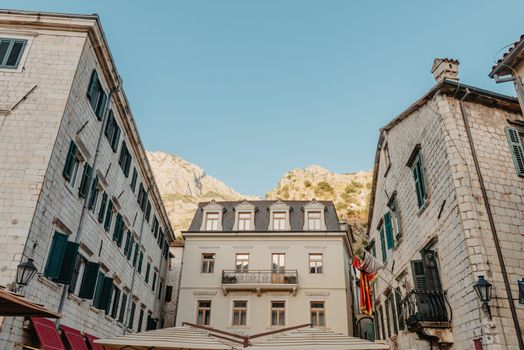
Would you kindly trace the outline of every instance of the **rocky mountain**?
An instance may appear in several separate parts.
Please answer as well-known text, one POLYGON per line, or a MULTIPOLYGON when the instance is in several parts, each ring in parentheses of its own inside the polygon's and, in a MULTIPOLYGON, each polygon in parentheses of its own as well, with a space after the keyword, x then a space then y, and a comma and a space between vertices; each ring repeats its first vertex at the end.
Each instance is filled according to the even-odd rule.
POLYGON ((255 197, 242 195, 237 192, 219 180, 209 175, 201 168, 185 160, 178 156, 161 152, 147 152, 148 158, 161 194, 170 220, 176 235, 179 236, 181 231, 187 230, 194 215, 198 202, 205 201, 209 201, 213 199, 217 201, 247 199, 257 198, 255 197))
POLYGON ((336 209, 340 219, 348 221, 353 227, 356 233, 362 235, 366 229, 368 207, 372 181, 372 172, 343 173, 341 174, 330 171, 317 165, 312 165, 304 169, 294 169, 285 174, 278 184, 276 188, 266 194, 266 198, 271 199, 276 199, 305 200, 314 198, 318 200, 332 200, 335 204, 336 209))
MULTIPOLYGON (((274 189, 266 194, 266 198, 271 199, 307 200, 313 199, 334 201, 340 219, 350 222, 357 233, 362 233, 365 228, 372 176, 371 172, 360 172, 348 174, 341 174, 332 172, 317 165, 313 165, 303 169, 295 169, 286 173, 274 189)), ((177 236, 189 226, 199 201, 224 200, 259 199, 253 196, 242 195, 219 180, 209 175, 201 168, 177 156, 161 152, 147 152, 148 157, 171 222, 177 236)))

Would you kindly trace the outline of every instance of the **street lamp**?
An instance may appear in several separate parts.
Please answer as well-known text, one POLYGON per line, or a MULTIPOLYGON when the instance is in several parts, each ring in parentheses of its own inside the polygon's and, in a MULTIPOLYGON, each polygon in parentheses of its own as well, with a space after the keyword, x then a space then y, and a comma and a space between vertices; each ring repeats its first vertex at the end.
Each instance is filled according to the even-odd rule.
POLYGON ((27 286, 30 281, 34 276, 37 272, 37 269, 33 262, 33 259, 29 258, 26 262, 20 263, 17 267, 16 280, 16 284, 20 287, 16 288, 19 289, 24 286, 27 286))
POLYGON ((492 293, 492 284, 487 281, 483 276, 479 276, 477 283, 473 286, 479 298, 482 303, 482 310, 488 313, 489 319, 492 319, 490 308, 488 304, 491 299, 492 293))

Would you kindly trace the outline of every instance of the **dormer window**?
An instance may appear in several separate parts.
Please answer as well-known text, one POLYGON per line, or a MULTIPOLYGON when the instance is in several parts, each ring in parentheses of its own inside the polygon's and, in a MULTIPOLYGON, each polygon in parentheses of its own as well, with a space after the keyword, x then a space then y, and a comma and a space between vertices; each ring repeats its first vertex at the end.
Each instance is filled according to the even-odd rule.
POLYGON ((238 214, 238 230, 240 231, 251 230, 251 213, 249 212, 241 212, 239 213, 238 214))
POLYGON ((206 212, 205 223, 205 230, 208 231, 217 231, 218 229, 219 217, 219 213, 217 212, 208 212, 207 214, 206 212))
POLYGON ((285 230, 286 228, 286 212, 273 212, 273 230, 285 230))
POLYGON ((320 230, 321 228, 321 212, 319 211, 309 211, 307 214, 307 219, 308 223, 307 223, 309 231, 310 230, 320 230))
POLYGON ((202 212, 202 221, 200 229, 202 231, 219 231, 223 230, 222 221, 224 208, 213 200, 211 202, 201 208, 202 212))

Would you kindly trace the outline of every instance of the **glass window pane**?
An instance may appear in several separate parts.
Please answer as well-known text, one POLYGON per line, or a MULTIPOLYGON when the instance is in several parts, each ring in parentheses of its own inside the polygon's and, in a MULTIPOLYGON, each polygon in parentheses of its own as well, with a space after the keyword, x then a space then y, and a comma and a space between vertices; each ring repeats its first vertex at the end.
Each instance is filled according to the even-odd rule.
POLYGON ((17 64, 19 60, 23 46, 24 46, 24 42, 20 41, 16 41, 13 45, 10 53, 8 58, 6 62, 6 66, 8 66, 15 67, 17 64))
POLYGON ((4 61, 8 48, 10 44, 10 41, 6 40, 2 40, 1 42, 0 40, 0 65, 2 65, 4 61))

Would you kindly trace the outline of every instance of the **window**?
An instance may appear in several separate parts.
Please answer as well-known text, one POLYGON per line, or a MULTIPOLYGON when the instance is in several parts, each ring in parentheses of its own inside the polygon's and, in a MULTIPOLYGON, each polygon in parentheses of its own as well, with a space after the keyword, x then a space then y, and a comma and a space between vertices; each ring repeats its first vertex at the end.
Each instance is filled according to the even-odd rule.
POLYGON ((206 213, 206 219, 205 217, 206 223, 205 229, 208 231, 217 231, 218 229, 219 217, 219 213, 217 212, 210 212, 206 213))
POLYGON ((202 325, 210 325, 211 307, 211 301, 198 301, 197 318, 197 324, 202 325))
POLYGON ((395 293, 396 313, 397 311, 398 326, 400 330, 404 329, 403 313, 402 304, 402 297, 400 289, 400 287, 397 287, 394 292, 395 293))
POLYGON ((392 197, 388 205, 391 211, 393 217, 393 221, 395 234, 395 239, 398 241, 402 235, 400 217, 397 199, 396 192, 392 195, 392 197))
POLYGON ((388 173, 391 166, 391 163, 389 149, 388 144, 386 143, 383 148, 384 160, 385 169, 384 176, 387 176, 387 172, 388 173))
POLYGON ((81 182, 79 188, 79 196, 83 198, 86 198, 89 192, 89 189, 91 180, 92 170, 93 170, 91 166, 86 162, 84 166, 83 175, 82 173, 81 182))
POLYGON ((285 230, 286 228, 286 212, 273 212, 273 230, 285 230))
POLYGON ((73 187, 75 182, 79 164, 78 153, 78 148, 76 144, 71 140, 63 171, 63 175, 66 180, 70 182, 73 187))
POLYGON ((393 326, 393 334, 398 334, 398 325, 397 320, 395 307, 394 296, 395 291, 392 291, 387 298, 389 303, 393 326))
POLYGON ((158 236, 158 232, 159 224, 158 220, 156 216, 154 216, 153 219, 153 223, 151 227, 151 230, 155 238, 159 237, 158 236))
POLYGON ((123 236, 125 229, 125 224, 122 216, 119 212, 117 215, 113 232, 113 241, 117 242, 118 247, 121 247, 123 238, 123 236))
POLYGON ((320 230, 321 228, 321 212, 319 211, 309 211, 308 213, 307 211, 308 229, 311 230, 320 230))
POLYGON ((98 184, 99 180, 97 175, 93 180, 91 184, 89 201, 88 202, 88 209, 93 211, 94 214, 94 212, 96 207, 99 191, 98 184))
POLYGON ((385 240, 384 229, 384 225, 381 225, 379 233, 380 235, 381 246, 382 256, 382 261, 385 263, 387 259, 387 254, 385 240))
POLYGON ((96 70, 93 70, 90 81, 87 91, 87 97, 94 112, 98 119, 98 120, 102 120, 106 108, 107 102, 107 95, 104 91, 101 84, 97 74, 96 70))
POLYGON ((244 231, 251 230, 251 213, 249 212, 239 212, 238 215, 238 230, 240 231, 244 231))
POLYGON ((157 294, 158 300, 160 300, 162 299, 163 283, 163 282, 160 278, 159 282, 158 295, 157 294))
POLYGON ((111 110, 107 119, 106 127, 104 132, 109 143, 113 151, 116 152, 118 145, 120 134, 121 132, 119 127, 114 116, 114 114, 112 110, 111 110))
POLYGON ((149 262, 148 262, 146 267, 145 280, 146 285, 149 281, 149 277, 150 271, 151 266, 149 262))
POLYGON ((103 274, 105 273, 99 272, 94 295, 93 300, 93 306, 101 310, 108 310, 111 299, 112 292, 113 288, 113 278, 108 277, 103 274))
POLYGON ((23 52, 25 45, 26 47, 27 40, 17 39, 0 38, 0 68, 17 69, 20 62, 23 52))
POLYGON ((388 337, 385 339, 389 339, 391 336, 390 316, 390 311, 389 298, 386 298, 385 303, 384 309, 386 318, 385 321, 385 323, 387 331, 386 336, 388 337))
POLYGON ((271 326, 285 326, 285 301, 274 301, 272 302, 271 303, 271 326))
POLYGON ((215 254, 213 253, 203 253, 202 256, 202 267, 201 272, 204 273, 213 273, 214 271, 215 258, 215 254))
POLYGON ((140 251, 139 257, 137 270, 139 274, 141 274, 142 268, 143 259, 144 255, 143 256, 143 251, 140 251))
POLYGON ((236 271, 241 272, 247 272, 249 267, 249 254, 239 253, 240 254, 236 254, 236 262, 235 267, 236 265, 236 271))
POLYGON ((106 211, 105 219, 104 223, 104 227, 107 232, 109 232, 111 226, 113 211, 113 204, 111 200, 109 200, 108 203, 106 211))
POLYGON ((115 286, 114 289, 112 306, 110 316, 114 319, 116 319, 118 312, 119 301, 121 292, 120 289, 115 286))
MULTIPOLYGON (((137 241, 135 244, 134 254, 133 259, 132 266, 135 267, 137 262, 139 250, 139 246, 137 241)), ((140 271, 139 272, 140 274, 140 271)))
POLYGON ((389 249, 393 249, 394 247, 394 239, 393 226, 392 222, 391 213, 388 211, 384 216, 384 227, 386 238, 387 244, 387 248, 389 249))
POLYGON ((129 318, 128 324, 128 328, 132 328, 133 326, 134 320, 134 316, 136 309, 136 303, 134 302, 132 302, 131 307, 129 318))
POLYGON ((146 208, 145 213, 145 218, 148 223, 149 223, 151 215, 151 204, 149 200, 147 200, 146 208))
POLYGON ((51 244, 50 250, 44 272, 44 276, 58 283, 69 284, 71 281, 73 275, 79 244, 74 242, 68 241, 68 236, 59 232, 55 232, 51 244))
POLYGON ((309 272, 313 274, 319 274, 323 273, 323 254, 320 254, 317 253, 313 254, 309 254, 309 272))
POLYGON ((243 326, 247 325, 247 301, 233 301, 233 310, 232 325, 235 326, 243 326))
POLYGON ((524 150, 523 146, 524 138, 524 133, 521 133, 519 129, 508 127, 504 129, 505 131, 507 139, 517 175, 522 177, 524 174, 524 150))
POLYGON ((122 144, 122 145, 119 158, 119 162, 118 162, 125 176, 128 177, 131 163, 132 159, 131 153, 129 151, 125 142, 125 140, 122 144))
POLYGON ((147 209, 146 208, 148 200, 148 195, 144 188, 142 183, 140 183, 139 188, 139 192, 137 200, 137 202, 143 212, 147 209))
POLYGON ((142 326, 144 315, 144 309, 141 308, 140 310, 138 322, 137 327, 137 332, 140 332, 142 330, 142 326))
POLYGON ((172 300, 172 295, 173 287, 171 286, 166 286, 165 299, 166 302, 171 302, 172 300))
POLYGON ((134 193, 136 189, 137 177, 138 176, 136 168, 133 168, 132 180, 131 181, 130 186, 132 190, 133 194, 134 193))
POLYGON ((69 292, 75 294, 75 295, 79 295, 82 284, 82 280, 87 261, 85 258, 78 254, 76 259, 72 276, 71 281, 69 285, 69 292))
POLYGON ((120 307, 120 311, 118 319, 118 322, 123 323, 126 309, 128 295, 124 293, 122 296, 122 302, 120 307))
POLYGON ((124 254, 127 258, 127 260, 129 260, 131 256, 131 253, 133 245, 133 239, 132 234, 130 230, 128 230, 127 233, 126 238, 126 242, 124 246, 124 254))
POLYGON ((86 299, 92 299, 94 294, 97 277, 99 273, 99 264, 94 262, 87 262, 85 266, 82 278, 81 286, 79 291, 77 295, 81 298, 86 299))
POLYGON ((325 325, 325 313, 324 302, 322 301, 314 301, 310 302, 310 313, 311 319, 310 323, 311 323, 313 327, 324 327, 325 325))
POLYGON ((101 224, 104 220, 104 215, 106 210, 107 200, 108 202, 108 197, 107 193, 104 192, 102 196, 102 199, 98 214, 98 220, 101 224))
POLYGON ((272 272, 275 273, 284 273, 285 271, 285 254, 283 253, 273 253, 272 256, 272 272))
POLYGON ((155 291, 157 279, 157 273, 155 269, 153 273, 153 278, 151 288, 153 292, 155 291))
POLYGON ((425 181, 423 165, 421 152, 419 151, 411 167, 414 180, 417 198, 417 203, 419 208, 421 208, 425 205, 427 198, 425 181))

